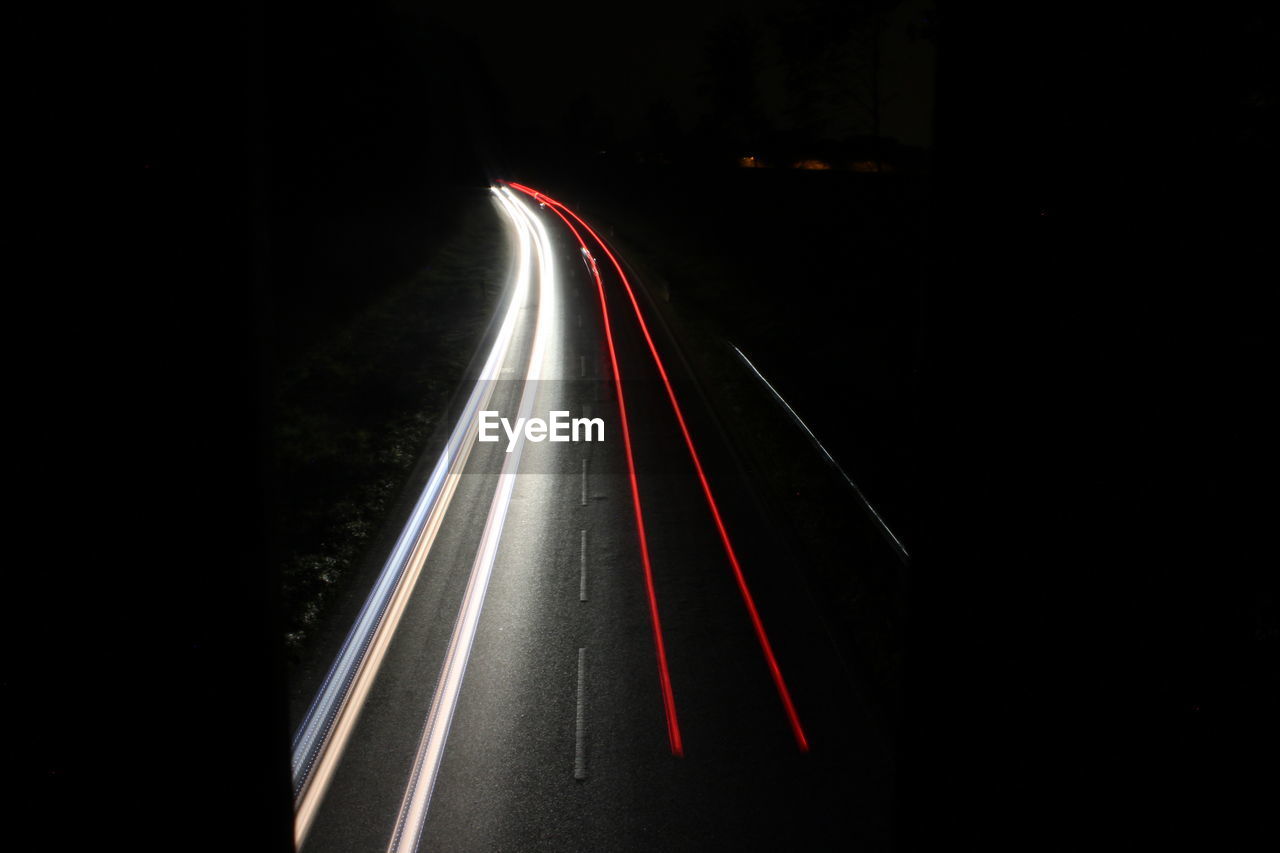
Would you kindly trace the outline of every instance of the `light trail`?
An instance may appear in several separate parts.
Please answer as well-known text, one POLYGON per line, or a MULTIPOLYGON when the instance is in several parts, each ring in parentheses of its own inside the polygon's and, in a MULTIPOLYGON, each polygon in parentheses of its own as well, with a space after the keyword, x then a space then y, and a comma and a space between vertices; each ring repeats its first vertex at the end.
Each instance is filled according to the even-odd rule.
POLYGON ((683 756, 683 744, 677 715, 658 606, 646 531, 633 454, 625 398, 603 283, 596 261, 579 232, 555 205, 549 208, 562 219, 579 243, 584 261, 596 284, 602 313, 605 334, 618 402, 630 486, 642 560, 643 571, 659 668, 660 686, 663 699, 671 751, 675 756, 683 756))
MULTIPOLYGON (((295 803, 294 844, 301 848, 374 679, 434 541, 472 448, 480 410, 487 406, 508 353, 520 311, 526 301, 529 286, 532 239, 523 226, 515 225, 518 247, 515 281, 504 319, 471 394, 411 514, 295 736, 292 747, 292 771, 295 803)), ((500 206, 506 211, 512 202, 495 190, 500 206)))
POLYGON ((645 321, 630 283, 619 261, 600 236, 579 216, 567 206, 529 187, 512 182, 509 186, 569 215, 587 231, 610 259, 625 289, 666 390, 738 586, 799 749, 806 752, 809 748, 808 740, 748 585, 692 439, 669 378, 645 321))
MULTIPOLYGON (((526 440, 522 431, 512 451, 506 454, 450 642, 389 847, 389 853, 413 853, 418 847, 468 662, 492 572, 526 440)), ((503 189, 504 210, 519 230, 531 236, 539 258, 539 288, 538 311, 532 348, 519 407, 519 416, 527 418, 531 415, 538 388, 559 322, 553 254, 550 241, 542 224, 523 203, 503 189)))
POLYGON ((814 433, 776 389, 737 346, 730 343, 731 347, 748 368, 752 371, 786 410, 797 425, 808 435, 812 442, 852 489, 879 529, 904 565, 910 566, 910 555, 905 546, 887 524, 883 518, 852 479, 843 469, 814 433))

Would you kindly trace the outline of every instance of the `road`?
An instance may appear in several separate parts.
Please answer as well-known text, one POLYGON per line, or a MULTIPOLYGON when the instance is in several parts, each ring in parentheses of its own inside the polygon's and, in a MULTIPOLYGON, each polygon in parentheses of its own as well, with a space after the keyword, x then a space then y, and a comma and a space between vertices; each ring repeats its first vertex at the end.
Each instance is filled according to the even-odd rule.
POLYGON ((644 283, 574 212, 519 184, 494 190, 496 212, 509 221, 514 260, 507 304, 476 389, 458 414, 458 427, 385 569, 347 643, 347 666, 336 663, 294 742, 300 840, 305 850, 643 850, 888 848, 892 788, 890 755, 863 711, 855 685, 820 623, 801 570, 762 516, 713 416, 646 295, 644 283), (517 442, 477 443, 473 424, 476 407, 542 417, 555 410, 604 419, 604 442, 517 442))

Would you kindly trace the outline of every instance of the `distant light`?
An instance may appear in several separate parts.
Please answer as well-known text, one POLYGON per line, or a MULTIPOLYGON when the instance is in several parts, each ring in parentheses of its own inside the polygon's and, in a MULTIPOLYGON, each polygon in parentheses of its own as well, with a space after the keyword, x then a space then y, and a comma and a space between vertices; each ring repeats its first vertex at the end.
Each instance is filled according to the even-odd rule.
POLYGON ((792 168, 806 170, 831 170, 830 164, 824 161, 816 159, 806 159, 795 162, 792 168))

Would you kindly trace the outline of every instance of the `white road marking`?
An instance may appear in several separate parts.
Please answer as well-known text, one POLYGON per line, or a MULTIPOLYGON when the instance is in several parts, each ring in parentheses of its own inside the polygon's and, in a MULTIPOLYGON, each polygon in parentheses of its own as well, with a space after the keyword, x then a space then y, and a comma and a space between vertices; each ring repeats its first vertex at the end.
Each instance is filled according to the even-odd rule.
POLYGON ((577 695, 576 708, 575 743, 574 776, 575 780, 583 780, 587 778, 585 739, 585 711, 584 707, 585 691, 585 664, 586 648, 579 648, 578 653, 577 695))
POLYGON ((587 559, 586 555, 587 537, 586 529, 580 531, 580 601, 584 602, 587 601, 587 559))
POLYGON ((587 460, 584 456, 582 460, 581 502, 581 506, 585 506, 587 503, 587 460))

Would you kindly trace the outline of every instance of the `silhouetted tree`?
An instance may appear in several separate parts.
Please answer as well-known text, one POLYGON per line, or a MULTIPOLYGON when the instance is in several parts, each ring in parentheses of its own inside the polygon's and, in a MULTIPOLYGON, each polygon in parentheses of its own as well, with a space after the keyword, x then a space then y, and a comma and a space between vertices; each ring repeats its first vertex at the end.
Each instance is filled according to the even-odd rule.
POLYGON ((702 93, 708 103, 707 118, 702 129, 718 146, 748 149, 758 146, 769 130, 769 124, 761 111, 759 78, 762 65, 760 32, 741 17, 733 16, 726 19, 704 35, 706 65, 702 76, 703 88, 702 93))
POLYGON ((794 6, 774 19, 774 29, 789 96, 789 112, 796 131, 811 138, 834 138, 860 132, 871 137, 873 160, 880 162, 881 117, 885 96, 882 86, 882 43, 887 16, 902 0, 809 0, 794 6))

